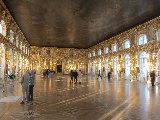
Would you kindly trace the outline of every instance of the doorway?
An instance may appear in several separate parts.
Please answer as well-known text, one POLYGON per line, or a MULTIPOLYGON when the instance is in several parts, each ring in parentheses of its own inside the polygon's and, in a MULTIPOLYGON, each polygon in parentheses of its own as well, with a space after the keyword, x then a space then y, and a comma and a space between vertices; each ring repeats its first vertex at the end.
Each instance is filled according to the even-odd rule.
POLYGON ((62 73, 62 65, 57 65, 57 73, 62 73))

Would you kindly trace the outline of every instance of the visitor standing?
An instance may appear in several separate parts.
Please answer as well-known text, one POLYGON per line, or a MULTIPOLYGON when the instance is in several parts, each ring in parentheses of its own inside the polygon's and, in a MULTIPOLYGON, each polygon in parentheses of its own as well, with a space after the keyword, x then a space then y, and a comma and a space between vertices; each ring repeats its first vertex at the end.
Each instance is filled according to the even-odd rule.
POLYGON ((99 77, 102 78, 100 69, 98 72, 98 75, 97 80, 99 77))
POLYGON ((22 77, 20 82, 22 86, 22 102, 19 104, 24 104, 26 100, 27 103, 28 101, 28 87, 30 78, 29 71, 30 70, 27 70, 22 77))
POLYGON ((76 70, 73 72, 74 83, 77 84, 77 78, 78 74, 76 70))
POLYGON ((155 74, 153 70, 150 75, 151 81, 152 86, 156 86, 154 85, 155 79, 155 74))
POLYGON ((70 73, 70 84, 72 82, 73 84, 73 70, 71 70, 70 73))
POLYGON ((29 92, 28 99, 29 101, 33 101, 33 90, 35 83, 35 71, 33 70, 31 70, 29 84, 29 92))
POLYGON ((110 80, 111 74, 111 72, 108 72, 108 80, 110 80))

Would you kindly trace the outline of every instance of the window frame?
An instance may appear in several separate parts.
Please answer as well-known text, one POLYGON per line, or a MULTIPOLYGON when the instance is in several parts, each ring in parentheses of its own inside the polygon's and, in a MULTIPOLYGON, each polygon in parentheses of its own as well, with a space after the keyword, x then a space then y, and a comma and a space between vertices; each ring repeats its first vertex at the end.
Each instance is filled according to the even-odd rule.
POLYGON ((138 36, 138 45, 144 45, 144 44, 147 44, 147 35, 146 34, 141 34, 138 36), (142 38, 143 41, 140 41, 140 38, 142 38), (143 38, 142 37, 143 37, 143 38))

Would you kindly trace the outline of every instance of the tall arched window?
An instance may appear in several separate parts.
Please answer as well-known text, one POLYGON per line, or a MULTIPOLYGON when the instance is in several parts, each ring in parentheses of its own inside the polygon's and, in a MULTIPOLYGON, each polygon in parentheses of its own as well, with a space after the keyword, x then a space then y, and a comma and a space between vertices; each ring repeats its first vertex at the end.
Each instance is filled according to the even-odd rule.
POLYGON ((0 32, 5 38, 6 34, 6 26, 4 21, 2 20, 1 19, 0 26, 0 32))
POLYGON ((26 46, 24 44, 23 49, 24 47, 23 51, 25 54, 26 50, 26 46))
POLYGON ((106 58, 105 61, 105 73, 107 76, 108 72, 108 58, 106 58))
POLYGON ((95 55, 95 51, 94 50, 92 54, 93 54, 94 57, 95 55))
POLYGON ((95 66, 96 62, 97 61, 93 61, 92 63, 92 67, 91 70, 92 68, 92 73, 95 74, 95 68, 96 64, 95 66))
POLYGON ((91 73, 92 72, 91 65, 91 61, 89 59, 88 66, 88 73, 91 73))
POLYGON ((30 50, 28 48, 28 55, 30 55, 30 50))
POLYGON ((92 53, 90 53, 90 57, 92 57, 92 53))
POLYGON ((107 54, 109 49, 108 48, 107 46, 104 50, 105 50, 104 53, 107 54))
POLYGON ((101 49, 98 50, 98 55, 101 55, 101 49))
POLYGON ((101 73, 101 59, 98 59, 98 71, 99 69, 101 73))
POLYGON ((10 31, 10 38, 9 38, 11 43, 13 43, 14 36, 13 38, 13 35, 14 33, 11 29, 10 31))
POLYGON ((20 48, 22 51, 22 40, 20 43, 20 48))
POLYGON ((113 44, 112 47, 112 52, 116 52, 118 49, 118 45, 117 44, 113 44))
POLYGON ((138 45, 142 45, 147 43, 147 38, 145 34, 143 34, 139 36, 138 39, 138 45))
POLYGON ((123 48, 126 49, 130 48, 130 41, 129 40, 125 40, 124 43, 123 48))
POLYGON ((0 32, 2 35, 2 25, 0 23, 0 32))
POLYGON ((113 74, 116 78, 117 74, 117 66, 118 62, 117 64, 118 60, 118 59, 119 58, 115 57, 113 59, 113 74))
POLYGON ((129 55, 125 55, 125 75, 126 77, 130 75, 130 56, 129 55))
POLYGON ((91 57, 91 53, 89 53, 88 55, 89 59, 91 57))
POLYGON ((158 41, 160 41, 160 29, 156 32, 157 40, 158 41))
POLYGON ((141 52, 139 55, 138 60, 139 58, 138 62, 140 63, 138 63, 140 68, 140 77, 146 77, 147 75, 147 53, 145 52, 141 52))
POLYGON ((19 42, 19 36, 17 36, 16 39, 16 45, 18 48, 19 42))

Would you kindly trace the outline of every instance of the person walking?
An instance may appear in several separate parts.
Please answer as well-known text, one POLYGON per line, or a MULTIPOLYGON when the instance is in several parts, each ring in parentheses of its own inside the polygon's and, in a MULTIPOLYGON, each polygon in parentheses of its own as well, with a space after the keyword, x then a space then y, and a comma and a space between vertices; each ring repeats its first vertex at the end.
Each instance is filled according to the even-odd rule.
POLYGON ((34 70, 31 70, 29 84, 29 92, 28 99, 29 101, 33 101, 33 90, 35 83, 35 74, 34 70))
POLYGON ((25 104, 25 101, 28 102, 28 87, 30 78, 29 71, 30 70, 27 70, 22 77, 20 82, 22 86, 22 102, 19 104, 25 104))
POLYGON ((73 83, 73 70, 71 70, 70 73, 70 83, 73 83))
POLYGON ((78 80, 80 85, 82 81, 82 77, 83 75, 80 69, 78 72, 78 80))
POLYGON ((36 70, 34 68, 33 72, 34 70, 34 74, 36 74, 36 70))
POLYGON ((97 80, 99 77, 102 78, 100 69, 98 72, 98 75, 97 80))
POLYGON ((152 86, 156 86, 154 85, 155 79, 155 74, 153 70, 150 75, 151 81, 152 86))
POLYGON ((78 74, 76 70, 73 72, 74 83, 77 84, 77 78, 78 74))
POLYGON ((48 78, 49 76, 49 71, 50 73, 49 69, 46 69, 46 74, 48 78))
POLYGON ((111 72, 108 72, 108 80, 110 80, 111 72))

